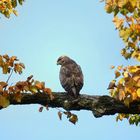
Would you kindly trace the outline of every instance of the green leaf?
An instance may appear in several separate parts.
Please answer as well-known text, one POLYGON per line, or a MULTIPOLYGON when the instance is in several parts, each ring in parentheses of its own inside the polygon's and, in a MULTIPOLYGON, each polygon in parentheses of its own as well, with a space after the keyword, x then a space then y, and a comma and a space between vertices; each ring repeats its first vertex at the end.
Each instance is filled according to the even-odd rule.
POLYGON ((125 28, 125 29, 120 30, 119 34, 122 39, 126 42, 127 42, 132 32, 133 31, 129 28, 125 28))
POLYGON ((22 5, 24 1, 25 0, 18 0, 19 4, 22 5))
POLYGON ((14 9, 17 5, 17 0, 11 0, 11 2, 14 9))
POLYGON ((37 93, 38 90, 37 89, 35 86, 30 86, 30 91, 33 93, 37 93))

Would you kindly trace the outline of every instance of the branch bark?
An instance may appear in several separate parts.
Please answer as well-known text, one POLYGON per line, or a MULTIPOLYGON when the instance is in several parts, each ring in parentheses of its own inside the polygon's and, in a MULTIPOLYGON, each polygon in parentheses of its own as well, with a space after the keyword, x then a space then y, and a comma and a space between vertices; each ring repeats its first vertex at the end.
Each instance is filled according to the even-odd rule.
POLYGON ((17 102, 14 98, 13 94, 10 95, 10 105, 20 105, 35 104, 39 104, 44 106, 48 105, 48 107, 57 108, 55 107, 60 107, 68 111, 75 110, 79 111, 80 110, 87 110, 92 111, 92 112, 95 117, 101 117, 104 115, 113 115, 116 113, 135 114, 140 114, 140 102, 135 102, 131 103, 129 108, 124 105, 125 104, 111 97, 106 95, 102 96, 94 96, 83 94, 82 94, 77 98, 76 99, 70 96, 64 92, 53 92, 54 99, 52 101, 50 98, 47 94, 42 93, 32 94, 26 93, 22 93, 22 97, 21 102, 17 102))

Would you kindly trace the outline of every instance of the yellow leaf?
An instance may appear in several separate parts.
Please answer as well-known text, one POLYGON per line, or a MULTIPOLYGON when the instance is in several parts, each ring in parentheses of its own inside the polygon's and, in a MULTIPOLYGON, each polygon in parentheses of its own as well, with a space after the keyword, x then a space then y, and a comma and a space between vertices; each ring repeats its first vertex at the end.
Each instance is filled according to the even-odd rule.
POLYGON ((116 121, 120 120, 120 121, 124 120, 122 119, 125 118, 125 114, 118 114, 118 117, 117 115, 116 121))
POLYGON ((137 98, 138 97, 136 92, 132 92, 131 97, 132 95, 132 100, 136 100, 137 98))
POLYGON ((117 86, 115 84, 116 80, 112 80, 109 84, 109 85, 107 89, 115 89, 113 88, 117 86))
POLYGON ((75 123, 79 120, 78 119, 77 115, 73 114, 72 114, 69 119, 70 122, 74 124, 77 124, 75 123))
POLYGON ((121 65, 122 66, 118 66, 117 68, 119 71, 122 70, 123 66, 121 65))
POLYGON ((126 42, 131 34, 132 32, 133 31, 129 28, 125 28, 127 29, 120 30, 119 34, 122 39, 126 42))
POLYGON ((10 104, 9 100, 5 97, 1 95, 0 96, 0 106, 4 108, 5 108, 10 105, 10 104))
POLYGON ((13 10, 13 13, 17 16, 18 16, 18 12, 15 10, 13 10))
POLYGON ((129 1, 134 8, 137 4, 137 0, 129 0, 129 1))
POLYGON ((125 93, 123 89, 119 89, 119 98, 120 102, 122 99, 123 101, 125 97, 125 93))
POLYGON ((124 21, 124 19, 121 19, 116 16, 115 16, 113 20, 114 23, 116 28, 118 29, 119 28, 123 25, 124 21))
POLYGON ((129 105, 132 100, 130 98, 126 98, 124 101, 124 103, 128 108, 129 106, 129 105))
POLYGON ((138 70, 137 66, 130 66, 129 65, 128 70, 130 73, 134 73, 138 71, 138 70))
POLYGON ((30 86, 30 88, 29 88, 32 93, 37 93, 38 90, 37 89, 35 86, 30 86))
POLYGON ((137 95, 140 99, 140 88, 138 88, 137 91, 137 95))
POLYGON ((119 79, 118 84, 121 84, 121 86, 124 82, 125 81, 124 78, 120 78, 122 79, 119 79))
POLYGON ((123 74, 126 79, 129 75, 129 74, 126 70, 123 74))

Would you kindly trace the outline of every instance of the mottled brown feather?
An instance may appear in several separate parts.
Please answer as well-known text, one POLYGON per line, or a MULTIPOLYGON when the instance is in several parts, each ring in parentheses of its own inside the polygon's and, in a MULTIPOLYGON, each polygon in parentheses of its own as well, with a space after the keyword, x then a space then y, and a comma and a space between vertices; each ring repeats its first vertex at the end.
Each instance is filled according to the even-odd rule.
POLYGON ((76 98, 79 94, 79 93, 83 86, 83 74, 81 69, 79 65, 73 60, 66 56, 62 56, 58 59, 57 63, 61 65, 60 72, 59 76, 60 80, 62 86, 65 90, 66 91, 70 94, 74 95, 76 98))

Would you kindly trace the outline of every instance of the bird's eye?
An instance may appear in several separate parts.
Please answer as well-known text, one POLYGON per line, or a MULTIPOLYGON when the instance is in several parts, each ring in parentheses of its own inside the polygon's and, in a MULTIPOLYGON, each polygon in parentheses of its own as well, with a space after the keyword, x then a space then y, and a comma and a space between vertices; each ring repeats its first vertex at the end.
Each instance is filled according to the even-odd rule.
POLYGON ((63 58, 59 58, 58 61, 61 61, 62 59, 63 58))

